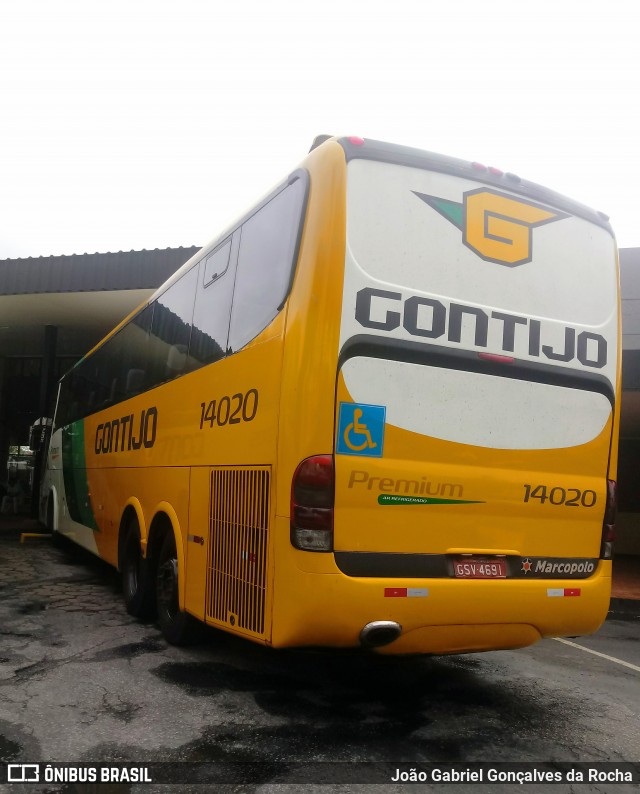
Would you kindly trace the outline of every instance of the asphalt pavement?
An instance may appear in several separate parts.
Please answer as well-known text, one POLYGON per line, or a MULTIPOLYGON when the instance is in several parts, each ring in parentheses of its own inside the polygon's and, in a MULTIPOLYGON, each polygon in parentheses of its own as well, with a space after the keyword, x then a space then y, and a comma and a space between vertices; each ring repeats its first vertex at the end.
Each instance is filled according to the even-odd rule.
MULTIPOLYGON (((387 791, 401 790, 402 784, 392 782, 396 769, 420 769, 423 764, 460 765, 483 763, 563 763, 638 762, 640 743, 640 624, 633 609, 616 609, 595 636, 544 641, 528 649, 445 657, 388 658, 362 653, 275 651, 211 630, 202 645, 186 649, 168 646, 153 623, 140 624, 124 612, 118 575, 107 565, 74 547, 57 549, 45 538, 28 538, 21 544, 17 530, 0 532, 0 760, 6 763, 38 762, 166 764, 186 779, 175 791, 197 790, 194 774, 226 769, 225 786, 232 791, 277 791, 279 786, 328 782, 321 790, 360 791, 358 773, 366 777, 369 763, 377 783, 383 763, 387 791)), ((447 791, 496 791, 496 784, 448 785, 447 791)), ((94 791, 70 782, 43 787, 42 791, 94 791)), ((584 791, 638 790, 596 782, 584 791)), ((150 792, 155 786, 131 783, 116 790, 150 792)), ((14 784, 14 790, 35 792, 36 786, 14 784)), ((554 785, 547 788, 555 792, 584 790, 554 785)))

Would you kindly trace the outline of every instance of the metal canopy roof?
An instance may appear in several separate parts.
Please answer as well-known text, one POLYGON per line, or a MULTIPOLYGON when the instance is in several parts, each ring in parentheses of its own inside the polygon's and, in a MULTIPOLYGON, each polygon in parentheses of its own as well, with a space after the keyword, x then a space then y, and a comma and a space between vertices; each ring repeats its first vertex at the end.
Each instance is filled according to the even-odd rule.
POLYGON ((0 295, 17 295, 50 293, 67 293, 148 289, 155 289, 198 251, 198 247, 182 248, 177 248, 108 253, 103 253, 0 260, 0 295))
POLYGON ((58 327, 58 356, 82 355, 153 292, 198 251, 198 247, 166 249, 0 260, 0 357, 37 356, 42 354, 44 327, 50 325, 58 327))

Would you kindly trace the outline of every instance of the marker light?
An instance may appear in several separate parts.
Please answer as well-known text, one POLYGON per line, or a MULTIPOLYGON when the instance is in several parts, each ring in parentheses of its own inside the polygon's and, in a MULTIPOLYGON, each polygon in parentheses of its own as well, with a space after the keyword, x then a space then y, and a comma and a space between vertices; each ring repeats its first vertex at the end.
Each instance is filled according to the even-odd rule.
POLYGON ((332 551, 333 545, 334 472, 333 456, 329 455, 318 455, 303 460, 297 468, 292 481, 290 520, 290 539, 293 546, 301 550, 324 552, 332 551))
POLYGON ((504 172, 501 170, 497 168, 493 167, 489 167, 488 170, 492 175, 499 176, 503 176, 504 172))
POLYGON ((486 166, 478 162, 472 162, 471 165, 475 170, 482 171, 486 171, 488 170, 486 166))
POLYGON ((362 137, 355 136, 351 136, 346 139, 351 143, 351 144, 359 146, 364 145, 365 141, 362 137))
POLYGON ((477 356, 481 359, 498 363, 513 363, 515 359, 512 357, 495 354, 479 352, 477 356))

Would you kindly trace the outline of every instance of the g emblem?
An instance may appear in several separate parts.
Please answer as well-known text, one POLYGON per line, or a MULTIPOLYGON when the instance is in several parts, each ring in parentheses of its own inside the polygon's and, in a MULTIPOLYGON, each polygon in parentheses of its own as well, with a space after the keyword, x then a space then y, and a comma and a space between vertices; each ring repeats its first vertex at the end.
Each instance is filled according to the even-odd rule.
POLYGON ((535 227, 568 217, 565 213, 557 212, 537 203, 521 200, 500 192, 482 188, 463 193, 463 204, 415 192, 414 194, 463 231, 463 243, 481 258, 487 261, 510 266, 525 264, 532 260, 532 231, 535 227))
POLYGON ((463 243, 485 260, 508 265, 519 265, 530 261, 532 256, 532 229, 565 216, 533 203, 520 201, 506 195, 484 189, 464 193, 464 212, 465 226, 463 236, 463 243))

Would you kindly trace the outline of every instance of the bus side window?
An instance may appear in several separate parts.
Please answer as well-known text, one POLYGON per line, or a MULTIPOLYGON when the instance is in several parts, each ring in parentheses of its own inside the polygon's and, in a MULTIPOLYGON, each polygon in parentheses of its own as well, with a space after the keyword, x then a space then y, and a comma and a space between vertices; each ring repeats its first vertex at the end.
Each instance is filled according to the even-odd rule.
POLYGON ((151 373, 148 388, 177 377, 190 369, 187 354, 191 333, 194 304, 199 266, 194 266, 157 298, 153 305, 149 356, 151 373))
POLYGON ((108 397, 107 398, 104 407, 109 407, 119 401, 121 397, 118 378, 116 377, 112 379, 108 397))
POLYGON ((282 307, 289 291, 302 218, 306 187, 304 179, 298 178, 279 193, 245 222, 242 227, 229 336, 229 348, 231 352, 238 351, 271 323, 282 307))
POLYGON ((145 371, 142 369, 137 369, 133 368, 128 370, 126 382, 125 391, 127 397, 135 395, 143 391, 145 371))
POLYGON ((220 360, 226 353, 236 260, 240 234, 236 232, 233 237, 226 240, 211 253, 201 264, 201 276, 199 280, 194 313, 192 334, 189 353, 197 367, 220 360))
MULTIPOLYGON (((81 362, 79 366, 83 375, 87 380, 94 395, 93 400, 93 410, 100 410, 106 401, 110 390, 110 384, 107 380, 106 356, 105 356, 104 348, 97 351, 91 358, 81 362)), ((87 405, 87 412, 90 410, 87 405)))
POLYGON ((120 378, 124 385, 124 393, 125 399, 141 392, 148 386, 147 369, 147 361, 149 346, 149 338, 154 306, 150 305, 133 317, 126 326, 122 329, 125 355, 121 358, 120 365, 121 370, 120 378))

